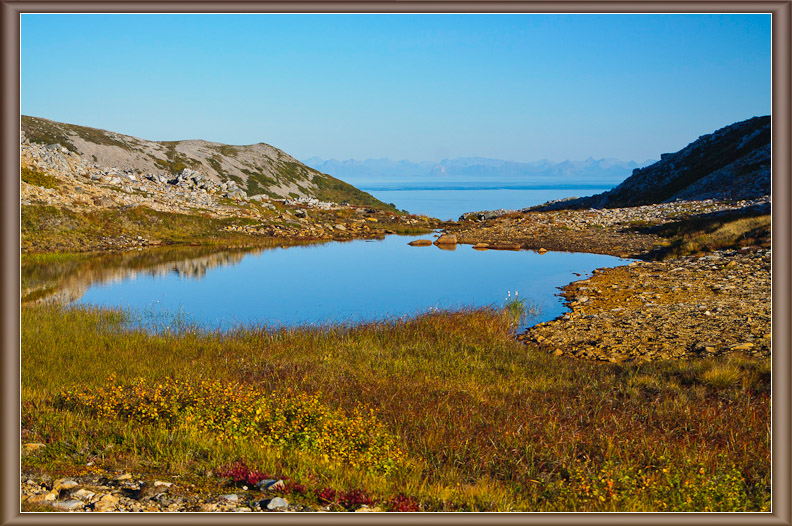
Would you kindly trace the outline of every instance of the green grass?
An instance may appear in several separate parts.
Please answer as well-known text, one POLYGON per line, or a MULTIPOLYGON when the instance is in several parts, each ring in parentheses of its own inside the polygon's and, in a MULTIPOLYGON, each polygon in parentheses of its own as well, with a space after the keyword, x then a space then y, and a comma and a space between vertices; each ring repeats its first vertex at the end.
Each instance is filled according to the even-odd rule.
POLYGON ((70 140, 66 132, 54 123, 38 118, 26 116, 22 116, 21 121, 22 127, 28 140, 31 142, 47 145, 52 144, 59 144, 65 147, 71 151, 76 152, 76 148, 70 140))
POLYGON ((362 206, 366 206, 377 209, 397 212, 395 206, 383 203, 371 195, 329 175, 319 173, 314 171, 312 182, 319 188, 316 192, 316 196, 320 201, 337 202, 347 202, 351 204, 362 206))
POLYGON ((28 167, 22 167, 20 172, 21 176, 21 180, 29 184, 39 186, 50 189, 57 189, 60 185, 58 179, 37 170, 32 169, 28 167))
POLYGON ((218 479, 209 473, 239 461, 258 470, 285 475, 310 488, 361 489, 381 500, 403 492, 426 510, 634 511, 767 511, 770 498, 769 428, 770 406, 770 360, 738 358, 622 365, 552 357, 523 346, 513 338, 515 312, 493 309, 429 313, 412 318, 372 323, 287 329, 251 328, 212 334, 187 326, 173 332, 158 334, 121 330, 125 312, 39 306, 22 308, 22 442, 44 441, 48 447, 23 457, 23 467, 68 473, 81 471, 90 460, 102 469, 120 468, 183 476, 201 486, 218 479), (266 396, 314 397, 328 412, 351 415, 365 407, 406 455, 396 468, 386 473, 361 470, 305 450, 248 440, 226 439, 193 426, 146 424, 110 414, 100 418, 58 404, 59 394, 76 387, 91 395, 138 380, 150 389, 167 381, 193 383, 209 379, 266 396))
POLYGON ((166 159, 153 158, 154 162, 161 168, 174 175, 180 173, 186 168, 188 168, 200 170, 202 165, 197 161, 176 150, 179 141, 162 141, 158 143, 162 145, 167 149, 165 150, 166 159))
MULTIPOLYGON (((21 247, 23 251, 83 251, 95 248, 96 239, 141 236, 147 239, 160 241, 164 244, 184 244, 198 242, 204 245, 235 245, 268 246, 276 243, 263 237, 251 236, 222 230, 225 226, 254 224, 255 220, 247 218, 229 218, 219 219, 198 214, 185 214, 156 211, 142 206, 124 209, 103 209, 79 213, 71 210, 52 206, 24 205, 21 211, 21 247)), ((280 244, 289 242, 280 240, 280 244)))
POLYGON ((222 155, 229 157, 234 157, 238 154, 238 150, 235 146, 227 145, 220 145, 215 148, 222 155))
POLYGON ((86 141, 91 143, 109 146, 115 146, 130 151, 134 149, 126 143, 113 137, 103 130, 71 124, 53 122, 38 118, 26 116, 21 116, 22 127, 30 141, 45 144, 59 144, 74 152, 78 151, 70 140, 70 133, 74 134, 86 141))

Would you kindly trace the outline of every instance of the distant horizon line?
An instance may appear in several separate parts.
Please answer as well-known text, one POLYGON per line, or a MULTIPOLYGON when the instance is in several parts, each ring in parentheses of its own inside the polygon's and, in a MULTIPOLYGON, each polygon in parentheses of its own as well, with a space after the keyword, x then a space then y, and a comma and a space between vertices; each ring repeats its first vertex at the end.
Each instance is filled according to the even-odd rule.
POLYGON ((471 156, 445 157, 439 160, 424 160, 418 161, 407 159, 394 159, 387 157, 380 157, 356 158, 352 157, 344 159, 332 158, 325 158, 315 155, 298 159, 305 164, 317 160, 321 162, 327 162, 331 161, 340 162, 347 162, 386 161, 396 163, 404 162, 414 164, 439 164, 446 161, 467 160, 499 161, 520 164, 546 163, 559 164, 567 162, 610 161, 617 161, 623 163, 633 163, 639 166, 644 166, 650 163, 659 162, 659 158, 655 159, 651 158, 643 161, 627 160, 615 157, 603 157, 597 158, 590 156, 585 159, 575 159, 553 160, 545 158, 523 161, 493 157, 471 156))

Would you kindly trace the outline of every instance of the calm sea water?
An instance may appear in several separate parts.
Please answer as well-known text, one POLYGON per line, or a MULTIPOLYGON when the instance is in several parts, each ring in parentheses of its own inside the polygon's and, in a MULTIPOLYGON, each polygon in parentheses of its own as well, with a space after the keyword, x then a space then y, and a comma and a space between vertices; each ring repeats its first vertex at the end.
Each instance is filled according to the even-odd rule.
POLYGON ((438 186, 428 187, 390 186, 361 186, 361 188, 383 202, 395 204, 398 209, 417 214, 423 214, 445 220, 450 219, 456 220, 465 212, 501 209, 520 209, 544 203, 550 200, 571 197, 589 196, 609 190, 612 186, 574 185, 556 187, 540 186, 515 186, 489 187, 478 185, 467 186, 455 184, 446 187, 438 186))
POLYGON ((454 250, 442 250, 436 247, 411 247, 406 244, 416 237, 389 236, 381 241, 334 242, 323 245, 270 249, 255 253, 171 263, 140 271, 129 269, 104 277, 102 281, 88 285, 76 303, 131 308, 138 312, 171 317, 177 312, 188 321, 210 329, 261 323, 279 326, 331 322, 353 322, 416 314, 432 309, 503 305, 507 298, 516 296, 539 308, 539 315, 528 324, 555 318, 564 312, 557 288, 596 268, 624 264, 626 260, 602 255, 549 252, 543 255, 528 251, 475 251, 468 245, 460 245, 454 250))

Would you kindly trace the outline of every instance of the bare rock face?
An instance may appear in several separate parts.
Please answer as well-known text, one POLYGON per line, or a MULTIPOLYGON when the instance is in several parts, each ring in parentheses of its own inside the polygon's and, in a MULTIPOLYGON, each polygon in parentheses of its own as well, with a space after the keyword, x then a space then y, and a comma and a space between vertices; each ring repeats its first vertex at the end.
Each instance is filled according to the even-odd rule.
POLYGON ((644 168, 635 169, 630 177, 610 191, 592 196, 541 205, 532 209, 539 211, 567 209, 629 207, 686 200, 692 201, 710 199, 722 200, 743 199, 753 199, 770 194, 771 128, 771 116, 753 118, 733 124, 701 137, 678 152, 661 154, 661 161, 644 168))

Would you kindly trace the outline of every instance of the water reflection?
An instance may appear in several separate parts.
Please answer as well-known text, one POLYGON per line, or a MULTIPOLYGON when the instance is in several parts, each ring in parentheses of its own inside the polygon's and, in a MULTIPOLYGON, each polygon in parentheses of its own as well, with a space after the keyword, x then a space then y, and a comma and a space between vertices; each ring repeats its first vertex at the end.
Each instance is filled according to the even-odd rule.
MULTIPOLYGON (((363 240, 298 247, 245 250, 214 250, 202 247, 175 249, 163 248, 86 257, 44 264, 34 258, 23 265, 23 299, 30 301, 52 301, 128 308, 150 314, 151 321, 180 312, 189 321, 209 329, 224 329, 250 324, 288 325, 336 322, 352 322, 415 314, 434 309, 503 305, 508 297, 516 295, 541 312, 531 323, 552 319, 563 312, 557 288, 598 267, 619 265, 627 262, 611 256, 549 252, 543 255, 527 251, 473 250, 470 245, 418 247, 407 246, 415 237, 390 236, 380 241, 363 240)), ((157 322, 142 322, 149 328, 156 328, 157 322)))
POLYGON ((221 266, 238 264, 247 254, 257 254, 274 248, 240 249, 226 249, 221 251, 211 247, 180 247, 176 248, 156 248, 118 253, 83 255, 71 255, 66 258, 40 261, 36 258, 23 259, 21 269, 23 303, 34 301, 64 303, 70 303, 81 299, 93 284, 118 283, 142 276, 161 277, 172 275, 184 279, 202 279, 209 270, 221 266))

